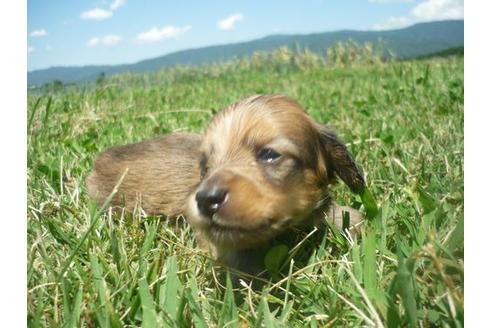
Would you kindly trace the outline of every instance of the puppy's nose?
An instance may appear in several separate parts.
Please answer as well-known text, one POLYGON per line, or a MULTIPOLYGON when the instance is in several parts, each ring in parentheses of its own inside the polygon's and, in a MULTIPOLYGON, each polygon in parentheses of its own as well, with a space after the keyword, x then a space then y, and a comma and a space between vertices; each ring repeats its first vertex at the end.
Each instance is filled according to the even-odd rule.
POLYGON ((199 209, 202 214, 208 217, 212 217, 216 213, 217 213, 225 201, 227 195, 227 191, 219 188, 213 187, 214 188, 204 190, 197 192, 196 197, 196 201, 199 209))

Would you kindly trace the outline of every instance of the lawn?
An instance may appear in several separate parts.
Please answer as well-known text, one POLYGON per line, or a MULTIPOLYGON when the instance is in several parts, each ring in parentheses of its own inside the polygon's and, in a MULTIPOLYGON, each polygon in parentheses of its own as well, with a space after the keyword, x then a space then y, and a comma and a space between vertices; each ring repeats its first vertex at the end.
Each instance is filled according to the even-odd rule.
MULTIPOLYGON (((462 56, 411 61, 337 63, 330 66, 309 54, 284 57, 281 52, 276 58, 257 56, 250 59, 195 68, 177 67, 150 74, 126 74, 110 77, 101 76, 97 82, 66 86, 59 83, 28 91, 28 280, 28 326, 33 327, 157 327, 251 326, 256 327, 404 326, 408 327, 463 326, 464 307, 464 142, 463 137, 464 62, 462 56), (256 93, 282 93, 297 99, 315 119, 332 126, 345 141, 365 173, 368 185, 379 206, 378 216, 366 222, 361 236, 350 242, 333 230, 318 231, 322 238, 308 237, 273 276, 261 289, 252 289, 245 283, 232 285, 226 271, 199 249, 192 231, 184 224, 157 217, 147 217, 139 212, 124 217, 96 208, 87 195, 85 180, 97 153, 111 146, 133 142, 176 131, 203 131, 211 117, 224 106, 256 93)), ((362 201, 343 184, 333 187, 334 198, 338 203, 359 208, 362 201)))

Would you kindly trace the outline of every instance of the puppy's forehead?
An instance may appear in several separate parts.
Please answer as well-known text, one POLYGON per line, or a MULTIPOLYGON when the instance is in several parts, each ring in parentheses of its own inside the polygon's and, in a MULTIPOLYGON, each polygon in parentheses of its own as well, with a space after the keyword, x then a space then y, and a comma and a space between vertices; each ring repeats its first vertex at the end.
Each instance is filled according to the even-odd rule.
POLYGON ((312 121, 299 104, 292 100, 283 96, 254 96, 234 104, 224 109, 216 115, 209 125, 204 138, 203 151, 223 154, 242 147, 263 147, 269 144, 289 147, 292 151, 295 146, 302 148, 311 141, 315 134, 312 121))

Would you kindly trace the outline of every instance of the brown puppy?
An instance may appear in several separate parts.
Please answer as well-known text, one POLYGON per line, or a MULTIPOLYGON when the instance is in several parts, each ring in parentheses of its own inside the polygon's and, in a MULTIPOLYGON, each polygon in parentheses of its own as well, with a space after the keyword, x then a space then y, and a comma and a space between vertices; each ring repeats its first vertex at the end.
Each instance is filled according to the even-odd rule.
MULTIPOLYGON (((326 186, 335 182, 336 176, 340 177, 354 192, 359 193, 364 189, 365 183, 361 172, 343 143, 328 128, 313 121, 297 102, 283 96, 253 96, 230 106, 221 111, 213 118, 206 131, 202 145, 200 162, 202 181, 188 199, 187 220, 208 243, 213 254, 224 262, 244 270, 245 266, 235 260, 241 257, 247 257, 262 244, 292 228, 317 225, 324 219, 323 212, 330 213, 331 202, 326 186)), ((332 212, 336 223, 340 228, 342 208, 336 207, 332 212)), ((361 221, 361 216, 354 210, 350 210, 352 224, 361 221)))
POLYGON ((102 154, 96 162, 92 173, 88 179, 88 187, 90 194, 102 203, 125 170, 129 170, 112 204, 133 207, 140 198, 144 210, 150 214, 163 214, 175 216, 186 212, 186 219, 196 232, 202 244, 206 245, 214 256, 226 264, 254 274, 261 268, 262 254, 259 250, 270 240, 295 229, 317 225, 323 221, 325 212, 341 229, 342 211, 350 211, 352 225, 361 221, 361 215, 355 210, 332 205, 327 187, 339 177, 355 192, 360 193, 365 187, 363 176, 345 146, 328 128, 313 121, 298 103, 284 96, 269 96, 253 96, 223 109, 211 121, 202 140, 197 134, 172 134, 162 138, 110 149, 102 154))

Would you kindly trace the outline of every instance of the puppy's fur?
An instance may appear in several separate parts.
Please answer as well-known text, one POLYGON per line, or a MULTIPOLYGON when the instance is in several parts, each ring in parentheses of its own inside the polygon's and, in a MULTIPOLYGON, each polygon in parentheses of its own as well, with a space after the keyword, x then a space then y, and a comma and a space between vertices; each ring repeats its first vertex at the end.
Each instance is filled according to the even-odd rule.
POLYGON ((341 227, 343 209, 350 212, 352 224, 360 222, 361 216, 357 211, 332 205, 327 187, 335 182, 337 176, 345 182, 353 192, 360 193, 366 186, 361 172, 343 143, 325 126, 317 123, 309 117, 298 103, 284 96, 252 96, 225 108, 212 119, 203 137, 192 134, 172 134, 162 138, 110 149, 99 157, 88 180, 88 190, 101 203, 110 192, 124 169, 130 169, 113 204, 133 207, 140 196, 145 211, 150 214, 164 214, 172 216, 185 213, 187 221, 196 231, 200 241, 207 246, 214 256, 226 264, 251 272, 257 271, 249 254, 259 255, 257 251, 267 242, 280 235, 296 229, 318 225, 322 222, 325 213, 333 217, 337 226, 341 227), (223 193, 219 200, 208 198, 207 206, 198 206, 202 195, 219 190, 223 193))
POLYGON ((244 257, 245 250, 253 249, 289 229, 320 224, 324 212, 328 212, 331 204, 327 186, 334 183, 337 175, 355 192, 360 193, 365 185, 362 174, 344 144, 328 129, 312 120, 297 102, 283 96, 254 96, 228 107, 216 115, 208 126, 201 147, 201 183, 188 199, 187 220, 209 243, 214 254, 226 262, 231 262, 239 249, 244 257), (197 196, 202 192, 213 188, 228 191, 225 200, 211 217, 204 214, 197 205, 197 196))
POLYGON ((199 161, 199 148, 202 139, 200 135, 188 133, 176 133, 159 138, 122 146, 111 148, 102 153, 95 162, 93 170, 87 179, 87 187, 90 195, 101 205, 111 192, 128 167, 128 171, 112 202, 113 206, 124 206, 129 210, 133 210, 139 203, 147 214, 164 214, 175 217, 185 212, 186 198, 192 189, 200 180, 199 161))

